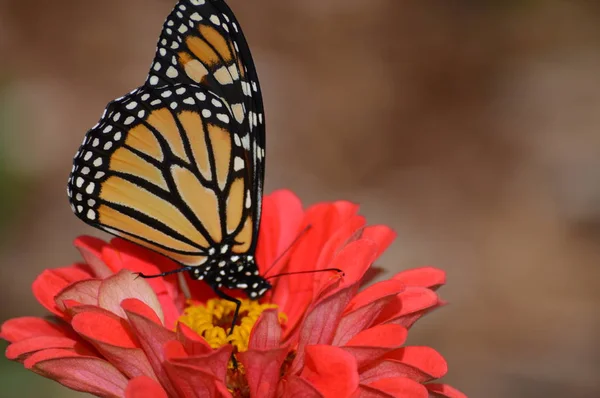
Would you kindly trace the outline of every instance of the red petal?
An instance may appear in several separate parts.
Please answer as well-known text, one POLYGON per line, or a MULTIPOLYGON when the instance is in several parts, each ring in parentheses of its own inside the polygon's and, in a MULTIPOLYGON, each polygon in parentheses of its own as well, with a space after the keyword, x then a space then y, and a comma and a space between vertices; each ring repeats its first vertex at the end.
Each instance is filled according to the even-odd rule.
POLYGON ((401 346, 405 341, 408 333, 406 329, 397 325, 379 325, 372 328, 365 330, 358 334, 353 338, 343 347, 345 351, 350 353, 355 357, 358 367, 360 368, 376 360, 392 350, 401 346))
MULTIPOLYGON (((256 255, 261 275, 273 265, 276 258, 288 248, 297 236, 303 216, 303 211, 302 204, 298 197, 292 192, 287 190, 280 190, 264 197, 262 208, 261 224, 256 255)), ((282 267, 285 267, 287 256, 284 256, 270 272, 273 275, 281 272, 282 267)))
POLYGON ((337 347, 325 345, 306 346, 306 354, 305 365, 302 371, 301 376, 309 382, 326 397, 331 397, 333 398, 350 396, 357 388, 359 380, 357 366, 353 356, 337 347))
POLYGON ((283 397, 306 398, 323 398, 324 396, 311 384, 305 380, 299 377, 293 375, 289 375, 281 384, 279 396, 283 397))
POLYGON ((77 315, 73 318, 72 323, 73 328, 81 335, 94 345, 97 350, 108 360, 122 372, 130 378, 144 375, 156 378, 153 370, 143 350, 137 346, 137 342, 133 338, 129 329, 125 321, 117 316, 90 312, 85 312, 77 315))
POLYGON ((268 309, 263 312, 255 324, 251 332, 248 345, 249 348, 255 350, 267 350, 276 348, 280 346, 282 330, 280 323, 279 325, 278 313, 276 309, 268 309))
POLYGON ((408 328, 422 315, 424 310, 429 310, 435 308, 438 304, 439 300, 437 294, 429 289, 421 287, 407 287, 404 291, 397 295, 381 312, 374 323, 394 322, 408 328))
POLYGON ((175 395, 180 398, 186 398, 217 397, 217 384, 223 384, 218 382, 212 374, 208 373, 202 368, 179 364, 167 362, 164 366, 177 391, 175 395))
POLYGON ((467 395, 452 387, 446 384, 436 383, 432 383, 424 385, 429 391, 431 397, 448 398, 467 398, 467 395))
POLYGON ((429 288, 434 290, 446 283, 446 275, 445 271, 432 267, 421 267, 418 268, 406 270, 399 273, 392 277, 392 279, 398 280, 404 283, 408 286, 423 287, 429 288))
POLYGON ((161 324, 164 320, 162 309, 155 293, 145 280, 127 270, 122 270, 115 275, 108 278, 103 281, 99 291, 99 306, 108 310, 120 316, 125 317, 125 313, 121 306, 121 302, 126 299, 132 298, 136 298, 148 305, 156 314, 161 320, 161 324))
POLYGON ((183 345, 188 355, 203 355, 212 352, 212 349, 205 339, 200 336, 193 330, 186 325, 182 323, 177 323, 177 338, 183 345))
POLYGON ((74 266, 48 270, 44 270, 36 279, 33 283, 32 288, 35 297, 45 308, 59 316, 63 315, 61 311, 56 305, 54 299, 57 294, 73 282, 92 278, 90 274, 74 266))
POLYGON ((377 252, 377 247, 375 243, 362 239, 349 244, 343 249, 342 249, 334 259, 331 265, 336 268, 342 269, 345 274, 342 280, 342 285, 346 286, 360 282, 366 271, 371 265, 376 258, 377 252))
POLYGON ((360 384, 359 387, 352 396, 352 398, 396 398, 389 394, 371 387, 365 386, 360 384))
POLYGON ((150 362, 155 373, 161 384, 170 395, 176 396, 174 388, 163 366, 166 356, 163 348, 168 341, 176 340, 176 333, 157 324, 152 320, 144 316, 125 309, 130 326, 135 332, 141 346, 150 362))
POLYGON ((94 277, 103 279, 113 274, 112 270, 106 265, 102 259, 102 249, 109 244, 100 239, 89 236, 81 236, 74 240, 74 245, 80 252, 87 264, 93 272, 94 277))
MULTIPOLYGON (((80 304, 87 305, 98 305, 98 293, 101 283, 101 281, 97 279, 89 279, 87 280, 79 281, 71 284, 56 295, 54 300, 57 306, 63 313, 67 309, 64 303, 74 301, 80 304)), ((74 305, 71 302, 69 306, 74 305)))
POLYGON ((362 239, 366 239, 375 242, 377 245, 377 257, 381 256, 385 250, 386 250, 396 237, 397 234, 391 229, 387 226, 383 225, 376 225, 374 226, 369 226, 365 228, 362 235, 362 239))
POLYGON ((340 346, 344 344, 355 335, 366 328, 370 327, 381 312, 395 297, 398 292, 403 290, 404 286, 402 283, 395 281, 382 281, 371 286, 359 293, 354 297, 346 308, 343 316, 339 324, 333 341, 333 345, 340 346))
POLYGON ((26 339, 39 336, 54 337, 75 337, 73 333, 65 327, 40 318, 32 317, 21 317, 8 320, 2 324, 0 331, 0 338, 8 341, 12 343, 26 339))
POLYGON ((32 370, 44 376, 55 380, 71 389, 88 393, 99 396, 115 397, 119 397, 123 396, 127 385, 127 378, 120 373, 116 368, 109 363, 99 358, 83 357, 64 357, 62 358, 50 359, 38 361, 34 366, 32 370))
MULTIPOLYGON (((231 345, 225 345, 206 354, 202 355, 188 356, 178 358, 174 358, 171 356, 178 353, 172 352, 166 351, 168 363, 179 365, 184 365, 203 369, 203 371, 212 375, 215 379, 224 383, 227 371, 227 367, 233 348, 231 345)), ((176 341, 175 343, 182 345, 176 341)))
POLYGON ((82 355, 93 355, 92 351, 82 342, 66 337, 54 337, 40 336, 19 341, 8 346, 5 354, 8 359, 22 361, 34 353, 46 349, 59 349, 72 350, 82 355))
POLYGON ((281 367, 288 353, 288 347, 281 347, 283 348, 268 350, 250 350, 238 354, 240 361, 244 366, 246 373, 246 377, 250 390, 251 397, 259 397, 270 398, 275 396, 277 392, 280 377, 281 367))
POLYGON ((361 384, 370 384, 375 381, 384 378, 407 377, 420 383, 424 383, 441 377, 447 373, 447 364, 443 357, 433 349, 429 347, 414 346, 416 347, 404 347, 393 351, 387 354, 379 361, 361 372, 361 384))
POLYGON ((378 391, 386 393, 390 396, 396 398, 427 398, 428 394, 427 389, 422 385, 410 379, 401 377, 380 379, 370 384, 366 387, 374 389, 378 391))
POLYGON ((158 382, 149 377, 145 376, 139 376, 129 381, 129 382, 125 391, 125 398, 169 398, 166 392, 161 386, 158 382))
POLYGON ((330 344, 333 338, 343 310, 350 300, 356 290, 355 284, 339 290, 333 294, 317 302, 312 309, 308 313, 302 325, 298 336, 299 340, 298 344, 297 355, 292 364, 291 369, 291 373, 296 373, 303 367, 304 361, 304 350, 308 345, 319 344, 330 344))
POLYGON ((121 301, 121 306, 124 310, 138 314, 143 316, 151 320, 159 325, 162 325, 161 321, 155 311, 143 302, 135 298, 129 298, 121 301))

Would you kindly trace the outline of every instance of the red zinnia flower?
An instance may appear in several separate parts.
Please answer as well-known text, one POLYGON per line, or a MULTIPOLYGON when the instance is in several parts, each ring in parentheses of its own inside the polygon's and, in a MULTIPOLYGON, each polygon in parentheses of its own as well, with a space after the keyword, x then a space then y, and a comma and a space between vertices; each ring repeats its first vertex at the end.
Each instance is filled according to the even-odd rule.
POLYGON ((241 318, 231 335, 227 335, 234 307, 232 303, 217 298, 203 282, 187 279, 184 285, 177 275, 152 279, 137 278, 133 273, 155 274, 177 268, 177 264, 155 253, 120 239, 106 243, 96 238, 80 237, 75 243, 86 262, 68 267, 44 271, 33 284, 34 296, 56 317, 55 321, 31 317, 16 318, 3 323, 0 336, 11 343, 6 352, 8 358, 22 362, 25 367, 74 389, 105 397, 293 397, 466 397, 448 385, 429 383, 447 373, 447 364, 441 355, 429 347, 403 346, 408 330, 421 316, 443 304, 434 291, 446 281, 444 272, 430 267, 406 271, 360 290, 366 271, 393 239, 394 233, 386 226, 365 226, 365 219, 357 214, 358 206, 345 202, 322 203, 304 211, 298 198, 286 190, 265 197, 257 258, 263 273, 308 224, 313 227, 270 271, 269 275, 334 267, 344 270, 345 276, 324 272, 277 278, 270 292, 258 302, 243 300, 241 318), (232 353, 238 361, 233 366, 232 353))

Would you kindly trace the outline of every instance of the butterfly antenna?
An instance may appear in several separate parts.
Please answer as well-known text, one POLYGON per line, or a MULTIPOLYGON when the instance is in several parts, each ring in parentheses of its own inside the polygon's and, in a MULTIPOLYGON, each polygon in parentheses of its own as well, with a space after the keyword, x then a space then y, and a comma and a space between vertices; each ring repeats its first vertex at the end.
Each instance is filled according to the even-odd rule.
POLYGON ((268 274, 274 267, 290 250, 300 239, 302 237, 309 231, 312 226, 313 225, 309 224, 307 226, 303 228, 291 243, 275 260, 272 264, 267 270, 264 274, 264 279, 269 279, 268 274))
POLYGON ((304 274, 311 274, 331 271, 336 272, 342 276, 346 276, 345 275, 344 271, 338 268, 324 268, 326 269, 298 271, 290 272, 289 272, 278 274, 265 278, 266 280, 272 279, 277 277, 293 275, 304 274))

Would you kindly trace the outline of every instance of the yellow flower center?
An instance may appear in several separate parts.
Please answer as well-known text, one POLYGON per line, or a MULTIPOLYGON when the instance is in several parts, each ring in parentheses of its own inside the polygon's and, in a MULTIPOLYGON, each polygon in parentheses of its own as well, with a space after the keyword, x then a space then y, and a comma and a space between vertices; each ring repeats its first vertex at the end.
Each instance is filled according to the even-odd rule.
MULTIPOLYGON (((238 318, 231 334, 229 332, 232 326, 233 318, 236 306, 233 302, 222 299, 211 299, 204 304, 200 304, 189 301, 188 306, 180 317, 178 321, 186 325, 195 331, 206 340, 211 347, 216 349, 227 344, 231 344, 236 348, 237 352, 245 352, 248 348, 248 343, 251 331, 254 325, 264 310, 274 308, 279 308, 274 304, 261 304, 256 301, 252 301, 247 299, 240 299, 241 305, 238 318)), ((284 313, 279 313, 279 320, 283 323, 287 318, 284 313)))

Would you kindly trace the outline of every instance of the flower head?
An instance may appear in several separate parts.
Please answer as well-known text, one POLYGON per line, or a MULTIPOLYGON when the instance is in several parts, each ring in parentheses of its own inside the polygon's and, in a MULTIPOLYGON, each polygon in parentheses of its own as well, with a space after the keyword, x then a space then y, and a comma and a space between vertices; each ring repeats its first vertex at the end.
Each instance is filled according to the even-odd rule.
POLYGON ((434 290, 445 283, 444 271, 428 267, 401 272, 389 279, 364 287, 370 266, 393 240, 394 233, 386 226, 367 226, 356 205, 346 202, 321 203, 304 210, 298 198, 288 191, 280 191, 265 197, 259 243, 256 255, 261 274, 273 275, 337 268, 345 273, 325 272, 298 274, 271 279, 273 287, 259 302, 243 300, 238 321, 230 334, 235 304, 217 297, 203 282, 176 275, 150 279, 137 278, 135 272, 152 275, 178 268, 177 264, 153 252, 117 238, 108 243, 87 236, 74 241, 86 262, 44 271, 33 284, 33 292, 40 303, 53 313, 55 320, 27 317, 12 319, 2 325, 0 336, 11 343, 6 352, 8 358, 22 362, 29 369, 73 389, 105 397, 291 397, 298 394, 307 397, 466 397, 446 384, 430 383, 446 374, 447 365, 442 356, 430 347, 404 346, 409 329, 420 317, 443 304, 434 290), (296 236, 310 225, 310 230, 286 252, 296 236))

